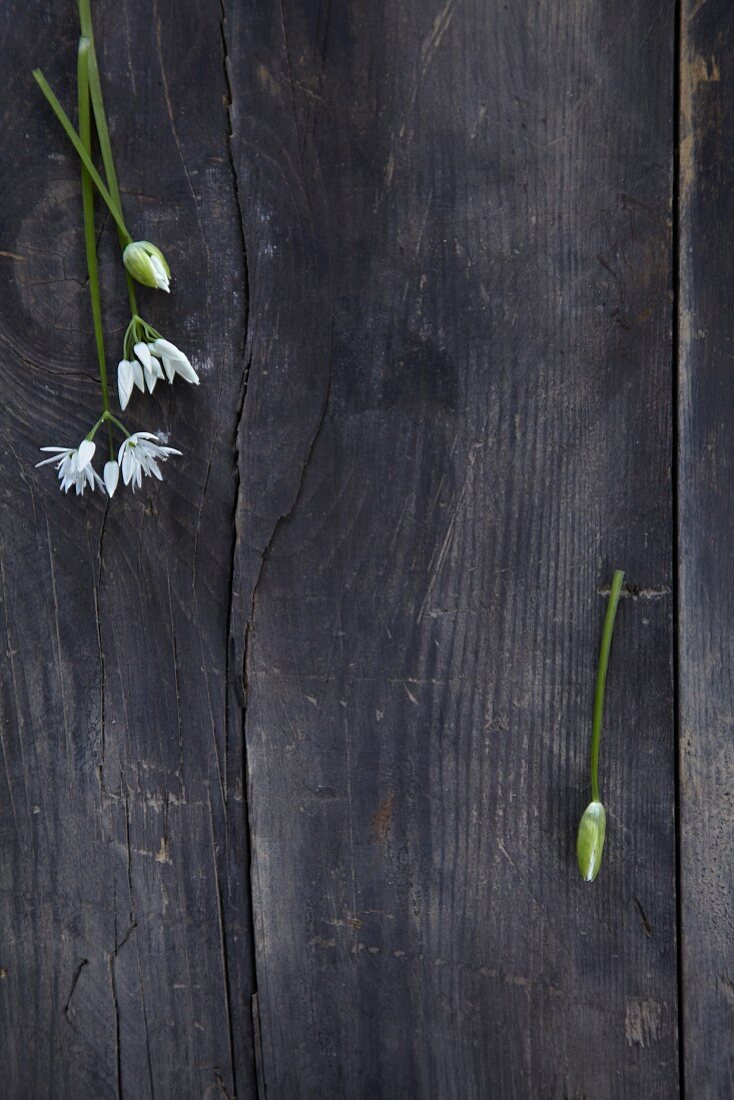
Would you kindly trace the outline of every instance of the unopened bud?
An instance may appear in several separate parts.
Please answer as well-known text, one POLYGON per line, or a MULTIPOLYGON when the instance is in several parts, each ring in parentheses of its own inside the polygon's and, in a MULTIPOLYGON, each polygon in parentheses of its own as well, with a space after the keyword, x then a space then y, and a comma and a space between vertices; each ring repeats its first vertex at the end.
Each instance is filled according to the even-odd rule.
POLYGON ((154 245, 146 241, 136 241, 127 245, 123 252, 123 262, 130 275, 139 282, 146 286, 157 288, 169 292, 170 270, 161 251, 154 245))
POLYGON ((577 857, 579 869, 585 881, 590 882, 596 878, 600 868, 605 838, 606 822, 606 814, 603 804, 598 801, 592 801, 585 810, 580 823, 577 841, 577 857))

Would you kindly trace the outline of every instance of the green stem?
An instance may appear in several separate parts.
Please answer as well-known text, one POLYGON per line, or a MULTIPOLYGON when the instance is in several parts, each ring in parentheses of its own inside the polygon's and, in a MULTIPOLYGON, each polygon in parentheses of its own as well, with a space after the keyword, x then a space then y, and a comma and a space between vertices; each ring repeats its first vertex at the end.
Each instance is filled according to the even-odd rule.
MULTIPOLYGON (((84 163, 81 170, 81 184, 86 258, 88 270, 91 305, 101 384, 104 411, 108 413, 110 408, 102 321, 101 302, 94 218, 94 194, 92 180, 84 163)), ((91 156, 91 128, 89 82, 88 76, 90 43, 86 37, 80 37, 78 52, 78 110, 80 139, 85 150, 91 156)), ((113 455, 111 428, 109 433, 110 451, 113 455)))
MULTIPOLYGON (((109 133, 95 48, 91 11, 90 0, 78 0, 78 8, 82 35, 89 40, 89 86, 99 145, 110 195, 121 215, 123 211, 121 196, 114 161, 109 133)), ((126 279, 131 311, 133 315, 137 314, 137 304, 133 280, 126 270, 126 279)), ((118 232, 122 248, 129 242, 129 237, 124 236, 118 225, 118 232)))
POLYGON ((131 315, 133 316, 137 315, 137 304, 134 286, 134 282, 126 268, 125 271, 126 279, 131 315))
POLYGON ((117 426, 127 438, 130 438, 130 434, 125 427, 111 412, 107 411, 103 417, 109 422, 111 422, 117 426))
POLYGON ((595 691, 591 748, 591 779, 592 801, 600 801, 598 771, 605 688, 608 664, 615 619, 625 572, 616 569, 614 573, 604 622, 595 691))
POLYGON ((94 425, 85 438, 88 440, 92 441, 102 423, 105 422, 106 418, 105 414, 103 413, 94 425))
POLYGON ((46 81, 41 71, 37 69, 32 73, 44 95, 72 143, 92 181, 107 205, 117 225, 121 239, 126 244, 131 242, 132 238, 126 226, 121 212, 115 204, 109 191, 102 180, 83 144, 57 98, 46 81))

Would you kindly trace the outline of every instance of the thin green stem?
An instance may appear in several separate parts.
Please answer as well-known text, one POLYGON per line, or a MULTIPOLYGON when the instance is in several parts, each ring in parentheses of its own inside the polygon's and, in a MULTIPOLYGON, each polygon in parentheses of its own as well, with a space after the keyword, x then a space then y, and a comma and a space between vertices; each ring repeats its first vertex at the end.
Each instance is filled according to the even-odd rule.
POLYGON ((57 98, 51 89, 41 71, 36 68, 33 75, 47 100, 78 154, 92 181, 107 205, 117 225, 121 239, 126 244, 131 242, 132 238, 126 226, 121 212, 113 200, 109 191, 102 180, 80 138, 57 98))
POLYGON ((107 419, 104 412, 95 423, 92 428, 89 432, 86 437, 87 440, 93 440, 95 435, 99 428, 105 421, 107 419))
POLYGON ((104 415, 104 419, 118 427, 127 438, 130 438, 131 433, 129 433, 125 427, 111 412, 107 411, 104 415))
MULTIPOLYGON (((101 302, 94 218, 94 194, 92 180, 86 167, 82 163, 81 178, 85 246, 92 314, 99 367, 104 411, 108 413, 110 409, 101 307, 101 302)), ((89 40, 83 36, 79 41, 78 56, 78 108, 80 140, 86 152, 91 156, 91 126, 88 70, 89 62, 89 40)), ((112 436, 109 432, 110 452, 112 456, 112 436)))
POLYGON ((616 569, 614 573, 603 628, 595 691, 591 748, 591 779, 592 801, 600 802, 598 771, 606 678, 615 619, 625 572, 616 569))
MULTIPOLYGON (((101 155, 110 195, 122 216, 123 209, 108 127, 96 54, 91 13, 90 0, 78 0, 78 7, 82 36, 88 38, 90 44, 89 53, 89 79, 90 93, 101 155)), ((133 315, 137 314, 137 304, 133 280, 126 269, 126 280, 131 311, 133 315)), ((129 242, 129 236, 124 236, 118 225, 120 241, 122 248, 129 242)))
POLYGON ((122 212, 122 204, 112 151, 103 99, 95 48, 90 4, 90 0, 77 0, 81 27, 81 35, 89 40, 89 86, 99 145, 110 194, 118 209, 122 212))
POLYGON ((134 282, 126 268, 125 271, 126 279, 131 315, 133 316, 137 315, 137 304, 134 286, 134 282))

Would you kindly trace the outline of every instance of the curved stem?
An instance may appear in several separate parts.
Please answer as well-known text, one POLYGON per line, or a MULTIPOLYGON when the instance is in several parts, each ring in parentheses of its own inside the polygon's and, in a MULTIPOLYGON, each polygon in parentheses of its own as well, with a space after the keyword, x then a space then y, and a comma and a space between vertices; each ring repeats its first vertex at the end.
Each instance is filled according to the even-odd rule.
POLYGON ((109 191, 102 180, 80 138, 57 98, 51 89, 40 70, 36 69, 32 73, 44 95, 72 143, 92 181, 107 205, 117 225, 122 240, 127 244, 131 242, 132 238, 126 226, 121 212, 115 204, 109 191))
POLYGON ((592 801, 600 801, 598 774, 601 732, 603 715, 605 687, 614 624, 624 576, 624 572, 617 569, 614 573, 603 628, 595 691, 591 749, 591 779, 592 801))
MULTIPOLYGON (((99 367, 104 411, 109 412, 109 399, 104 340, 94 218, 94 192, 89 172, 83 163, 81 171, 81 183, 85 246, 92 314, 99 367)), ((91 155, 91 127, 88 71, 90 46, 88 38, 82 37, 79 42, 78 55, 78 110, 80 139, 86 152, 91 155)), ((110 452, 112 455, 112 437, 110 428, 109 433, 110 452)))
POLYGON ((104 415, 104 419, 116 425, 125 436, 125 437, 130 438, 130 434, 122 423, 108 410, 104 415))
POLYGON ((104 412, 103 413, 96 422, 90 430, 85 438, 90 441, 92 441, 102 423, 104 423, 106 419, 104 412))

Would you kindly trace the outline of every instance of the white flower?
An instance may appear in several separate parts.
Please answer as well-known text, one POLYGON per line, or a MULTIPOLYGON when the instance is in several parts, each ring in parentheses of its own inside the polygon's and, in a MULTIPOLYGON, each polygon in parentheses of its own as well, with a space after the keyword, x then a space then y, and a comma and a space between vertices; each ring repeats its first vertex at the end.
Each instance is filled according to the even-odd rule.
POLYGON ((169 383, 173 382, 175 375, 178 374, 188 382, 198 385, 200 380, 185 354, 172 343, 162 338, 159 338, 147 345, 149 350, 152 354, 161 358, 169 383))
POLYGON ((157 461, 165 462, 170 455, 180 455, 181 452, 173 448, 161 446, 157 436, 147 432, 137 432, 127 438, 120 447, 118 461, 125 485, 133 483, 133 489, 141 487, 143 475, 152 475, 162 481, 162 477, 157 461))
POLYGON ((169 292, 170 278, 170 270, 163 254, 155 245, 147 241, 129 242, 123 252, 123 262, 130 275, 144 285, 157 288, 169 292))
POLYGON ((144 392, 144 381, 143 368, 136 358, 134 361, 123 360, 119 362, 117 379, 118 383, 118 395, 121 409, 125 409, 129 401, 134 385, 144 392))
POLYGON ((103 471, 103 476, 105 487, 110 498, 113 496, 118 484, 119 476, 119 464, 113 460, 106 462, 103 471))
POLYGON ((54 446, 41 448, 42 452, 53 452, 51 457, 41 461, 37 467, 52 463, 56 464, 61 490, 68 494, 69 489, 74 487, 77 495, 83 495, 85 489, 88 485, 92 491, 97 487, 104 489, 103 482, 90 464, 95 451, 95 445, 92 441, 84 439, 77 448, 67 448, 54 446))
POLYGON ((144 371, 146 383, 150 392, 152 393, 158 380, 164 377, 163 371, 157 358, 152 355, 147 344, 143 342, 139 342, 134 345, 134 351, 136 356, 144 371))

